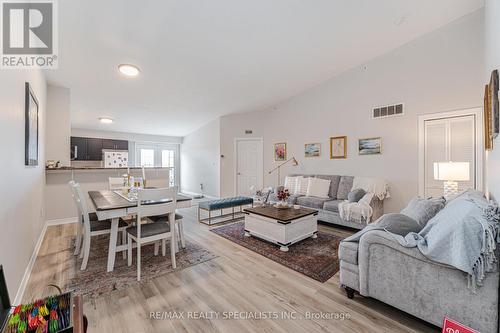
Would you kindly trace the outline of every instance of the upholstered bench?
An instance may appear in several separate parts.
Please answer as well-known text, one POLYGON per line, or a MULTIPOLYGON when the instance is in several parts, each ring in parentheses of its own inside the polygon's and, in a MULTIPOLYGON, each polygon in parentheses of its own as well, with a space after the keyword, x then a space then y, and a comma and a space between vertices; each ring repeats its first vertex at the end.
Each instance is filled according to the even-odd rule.
MULTIPOLYGON (((249 205, 253 205, 253 198, 238 196, 240 197, 234 197, 208 201, 200 202, 198 206, 198 218, 199 222, 205 223, 211 225, 213 219, 231 216, 233 221, 235 218, 235 213, 242 214, 242 206, 249 205), (201 218, 201 210, 208 211, 208 218, 201 218), (232 212, 228 214, 223 214, 223 209, 228 209, 231 208, 232 212), (213 216, 212 212, 220 209, 220 215, 213 216), (234 207, 239 207, 239 211, 235 212, 234 207)), ((229 220, 222 220, 215 223, 225 222, 229 220)))

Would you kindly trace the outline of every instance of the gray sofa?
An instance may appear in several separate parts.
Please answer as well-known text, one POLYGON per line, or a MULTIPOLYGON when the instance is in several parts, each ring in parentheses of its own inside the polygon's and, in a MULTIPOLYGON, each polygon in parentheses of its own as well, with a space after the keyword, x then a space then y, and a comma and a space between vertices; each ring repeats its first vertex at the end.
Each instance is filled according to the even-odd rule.
MULTIPOLYGON (((316 209, 319 211, 318 216, 318 220, 338 225, 346 226, 357 229, 363 229, 366 225, 366 220, 361 223, 355 221, 343 220, 340 216, 338 208, 339 203, 347 199, 348 194, 352 189, 354 177, 352 176, 326 175, 307 175, 295 174, 290 176, 314 177, 331 180, 329 194, 329 198, 322 198, 294 195, 290 196, 288 200, 289 204, 297 204, 302 206, 316 209)), ((373 212, 371 220, 374 221, 383 215, 383 202, 374 196, 370 204, 373 210, 373 212)), ((275 193, 284 187, 281 186, 276 189, 274 194, 270 194, 269 201, 272 202, 277 201, 275 193)))
POLYGON ((359 291, 360 295, 377 299, 433 324, 441 327, 445 315, 469 326, 481 332, 498 332, 498 301, 499 275, 498 271, 487 274, 482 287, 478 287, 475 294, 472 290, 467 288, 466 274, 450 266, 439 264, 424 257, 417 248, 404 248, 387 233, 383 231, 372 231, 363 235, 358 243, 350 242, 341 242, 339 249, 340 267, 340 282, 346 289, 349 298, 354 297, 354 290, 359 291))

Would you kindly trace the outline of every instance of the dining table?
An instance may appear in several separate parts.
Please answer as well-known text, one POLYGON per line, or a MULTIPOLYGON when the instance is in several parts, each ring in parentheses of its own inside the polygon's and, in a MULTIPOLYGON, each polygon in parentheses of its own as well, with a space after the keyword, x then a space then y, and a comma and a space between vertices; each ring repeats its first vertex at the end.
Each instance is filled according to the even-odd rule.
MULTIPOLYGON (((122 244, 117 247, 119 219, 133 214, 137 214, 137 200, 130 199, 120 191, 102 190, 97 191, 89 191, 88 194, 95 208, 96 214, 100 221, 111 220, 111 226, 109 244, 107 268, 107 272, 111 272, 114 268, 115 258, 117 253, 127 250, 127 244, 122 244)), ((177 202, 177 208, 190 208, 192 203, 192 198, 181 194, 178 194, 176 198, 177 202)), ((167 202, 172 199, 162 200, 162 203, 167 202)), ((154 204, 154 202, 148 202, 148 204, 154 204)))

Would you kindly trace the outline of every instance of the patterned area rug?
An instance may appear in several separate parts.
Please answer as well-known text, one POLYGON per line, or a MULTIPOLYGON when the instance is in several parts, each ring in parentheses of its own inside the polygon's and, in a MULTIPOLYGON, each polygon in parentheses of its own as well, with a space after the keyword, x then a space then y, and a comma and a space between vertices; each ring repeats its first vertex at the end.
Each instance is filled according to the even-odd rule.
MULTIPOLYGON (((154 244, 141 246, 141 281, 137 282, 137 254, 135 248, 133 251, 133 261, 132 266, 128 267, 126 258, 124 261, 121 253, 116 255, 114 272, 106 273, 107 263, 107 251, 109 243, 109 234, 100 236, 92 237, 91 249, 87 269, 81 272, 80 267, 82 260, 74 256, 75 268, 70 274, 69 290, 73 290, 76 294, 88 296, 93 298, 112 291, 124 289, 139 283, 144 283, 156 278, 174 271, 171 264, 170 247, 168 241, 166 256, 161 256, 161 246, 158 256, 154 256, 154 244)), ((186 248, 180 250, 176 255, 176 262, 177 266, 176 271, 216 258, 217 256, 195 243, 190 242, 186 240, 186 248)))
POLYGON ((238 222, 236 223, 212 229, 211 231, 242 246, 296 271, 321 282, 325 282, 339 271, 339 267, 338 250, 339 244, 342 238, 332 234, 319 231, 317 239, 308 238, 289 247, 289 251, 285 252, 281 251, 278 246, 269 242, 253 237, 244 237, 244 222, 238 222))

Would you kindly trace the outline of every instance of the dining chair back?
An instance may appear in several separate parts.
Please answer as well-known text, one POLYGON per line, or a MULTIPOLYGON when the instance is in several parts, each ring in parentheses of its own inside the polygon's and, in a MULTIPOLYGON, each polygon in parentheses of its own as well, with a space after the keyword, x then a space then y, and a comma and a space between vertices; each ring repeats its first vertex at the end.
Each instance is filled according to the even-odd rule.
POLYGON ((128 229, 128 261, 129 267, 132 263, 132 243, 134 240, 137 244, 137 279, 140 280, 141 272, 141 244, 162 241, 162 251, 165 256, 165 241, 170 238, 171 244, 171 255, 172 267, 176 269, 175 252, 176 248, 175 231, 175 212, 177 204, 177 197, 178 187, 168 187, 170 188, 148 189, 138 190, 137 211, 137 221, 136 226, 128 229), (142 225, 140 222, 143 218, 160 215, 169 215, 168 223, 150 223, 142 225))
POLYGON ((123 177, 110 177, 109 176, 108 181, 109 190, 119 190, 123 188, 124 188, 124 181, 123 177))
POLYGON ((72 180, 67 183, 68 184, 70 188, 72 197, 76 206, 78 219, 79 222, 77 226, 77 233, 75 242, 75 246, 74 255, 78 255, 80 253, 81 249, 83 233, 82 231, 83 223, 83 219, 82 214, 83 214, 80 209, 79 204, 77 201, 77 194, 75 188, 76 181, 72 180))

